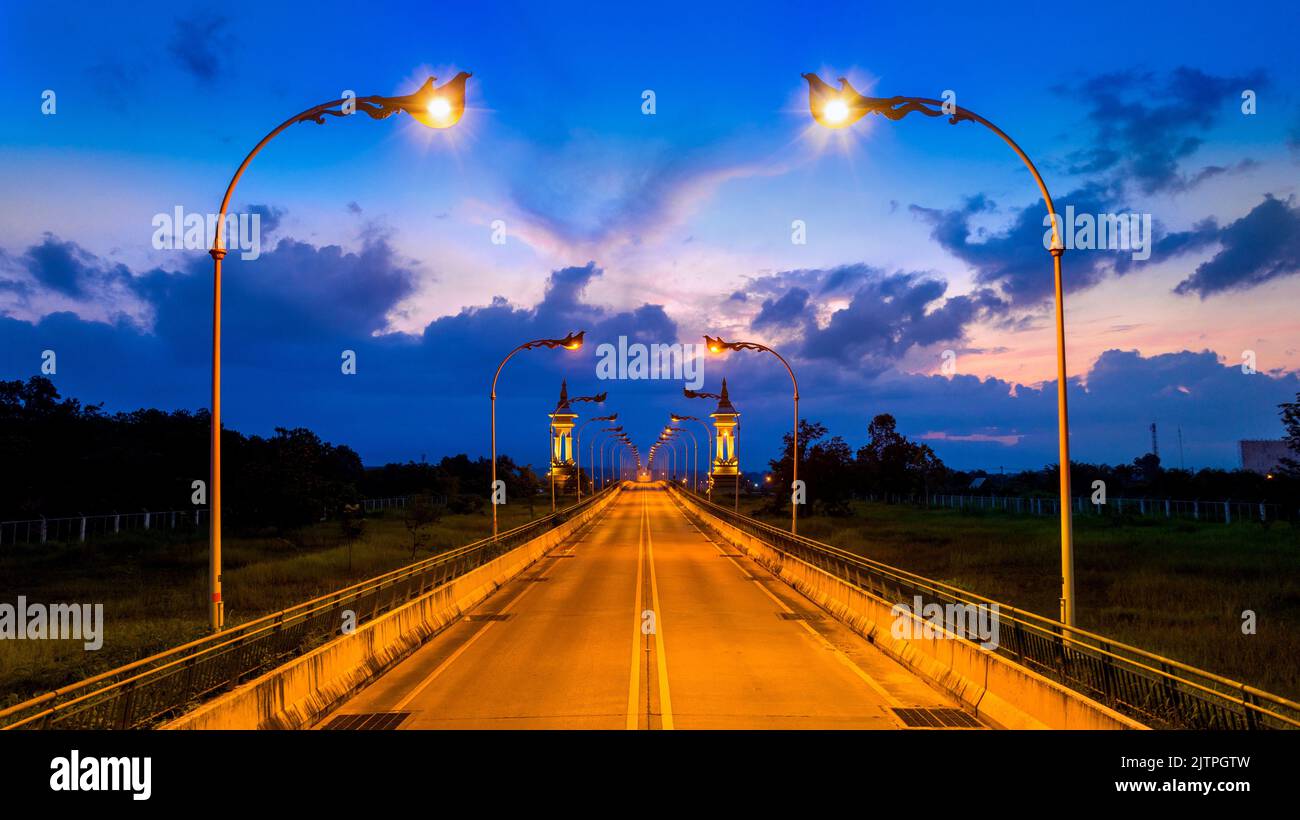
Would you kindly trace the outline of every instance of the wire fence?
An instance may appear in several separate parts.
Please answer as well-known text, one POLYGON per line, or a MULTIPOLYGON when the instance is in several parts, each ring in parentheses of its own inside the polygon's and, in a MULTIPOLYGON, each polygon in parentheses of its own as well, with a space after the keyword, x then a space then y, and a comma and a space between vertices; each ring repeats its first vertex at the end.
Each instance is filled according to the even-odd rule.
MULTIPOLYGON (((196 507, 186 510, 142 511, 123 513, 114 513, 4 521, 0 522, 0 545, 62 543, 83 543, 130 531, 147 531, 193 533, 201 532, 210 519, 207 507, 196 507)), ((408 508, 410 495, 386 498, 364 499, 358 502, 366 514, 408 508)), ((446 503, 446 498, 433 497, 434 503, 446 503)))
MULTIPOLYGON (((1079 515, 1116 516, 1179 519, 1228 524, 1250 522, 1300 521, 1300 509, 1276 503, 1225 500, 1217 501, 1135 498, 1109 498, 1103 504, 1093 504, 1090 498, 1076 497, 1072 499, 1072 511, 1079 515)), ((996 511, 1024 515, 1059 516, 1060 499, 1052 497, 932 494, 920 495, 874 494, 867 496, 868 500, 922 505, 931 508, 996 511)))
POLYGON ((614 485, 578 503, 514 529, 414 563, 360 583, 228 629, 70 685, 0 711, 0 728, 124 729, 149 727, 193 707, 205 698, 251 678, 342 634, 345 613, 350 613, 358 626, 412 601, 547 532, 616 492, 621 485, 614 485))
POLYGON ((716 531, 713 518, 758 538, 782 555, 810 564, 888 603, 910 602, 919 596, 925 604, 997 607, 1000 643, 994 652, 1155 728, 1218 729, 1300 728, 1300 704, 1227 678, 962 590, 769 525, 674 486, 673 491, 691 499, 706 515, 687 514, 716 531))

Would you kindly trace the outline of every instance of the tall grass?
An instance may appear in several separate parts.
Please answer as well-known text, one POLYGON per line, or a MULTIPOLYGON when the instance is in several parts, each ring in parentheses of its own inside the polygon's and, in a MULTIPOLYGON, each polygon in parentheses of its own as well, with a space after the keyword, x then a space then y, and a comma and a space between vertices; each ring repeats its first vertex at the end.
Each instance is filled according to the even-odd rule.
MULTIPOLYGON (((0 548, 0 602, 13 604, 20 594, 32 603, 96 603, 104 605, 104 643, 99 651, 85 651, 80 640, 0 640, 0 706, 12 704, 202 636, 207 631, 208 555, 206 536, 197 540, 162 532, 132 532, 87 544, 16 545, 0 548)), ((287 536, 226 537, 223 542, 223 594, 229 627, 403 566, 412 560, 411 540, 399 510, 366 518, 363 535, 348 548, 336 522, 319 523, 287 536)), ((444 516, 432 529, 434 547, 417 552, 416 560, 490 536, 491 512, 444 516)), ((499 510, 502 531, 521 525, 534 518, 526 505, 511 504, 499 510)), ((549 513, 549 504, 537 503, 536 517, 549 513)))
MULTIPOLYGON (((1100 518, 1075 517, 1076 616, 1080 627, 1300 701, 1300 528, 1290 524, 1225 524, 1132 517, 1100 518), (1256 634, 1242 634, 1243 614, 1248 609, 1256 614, 1256 634)), ((934 509, 856 501, 850 517, 800 516, 799 534, 1052 618, 1059 617, 1060 540, 1058 519, 987 511, 934 509)), ((758 515, 775 526, 789 526, 786 515, 758 515)), ((742 500, 742 511, 755 512, 759 502, 742 500)))

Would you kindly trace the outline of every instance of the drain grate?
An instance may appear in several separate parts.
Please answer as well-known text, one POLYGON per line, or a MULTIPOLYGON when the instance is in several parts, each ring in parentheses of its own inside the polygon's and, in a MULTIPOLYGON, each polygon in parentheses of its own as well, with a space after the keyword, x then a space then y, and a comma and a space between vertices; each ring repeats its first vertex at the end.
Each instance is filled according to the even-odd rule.
POLYGON ((983 728, 982 724, 970 715, 960 709, 952 708, 894 708, 893 710, 909 728, 983 728))
POLYGON ((367 713, 340 715, 331 720, 324 728, 328 730, 389 730, 396 729, 404 720, 410 716, 411 712, 379 712, 377 713, 367 713))
POLYGON ((513 617, 513 613, 480 613, 478 614, 472 614, 467 616, 466 620, 470 622, 498 622, 505 621, 513 617))
POLYGON ((821 621, 823 617, 819 614, 809 613, 781 612, 783 613, 778 613, 781 618, 788 621, 799 621, 814 622, 821 621))

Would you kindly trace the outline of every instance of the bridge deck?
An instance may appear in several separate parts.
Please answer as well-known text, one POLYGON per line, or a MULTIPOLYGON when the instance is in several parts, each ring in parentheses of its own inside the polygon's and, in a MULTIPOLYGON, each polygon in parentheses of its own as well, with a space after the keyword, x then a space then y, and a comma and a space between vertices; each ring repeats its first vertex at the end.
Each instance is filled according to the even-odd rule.
POLYGON ((893 708, 957 707, 955 701, 936 691, 748 559, 706 538, 660 489, 630 489, 584 535, 560 547, 384 675, 326 719, 324 725, 343 715, 407 711, 401 729, 458 728, 905 728, 893 708))

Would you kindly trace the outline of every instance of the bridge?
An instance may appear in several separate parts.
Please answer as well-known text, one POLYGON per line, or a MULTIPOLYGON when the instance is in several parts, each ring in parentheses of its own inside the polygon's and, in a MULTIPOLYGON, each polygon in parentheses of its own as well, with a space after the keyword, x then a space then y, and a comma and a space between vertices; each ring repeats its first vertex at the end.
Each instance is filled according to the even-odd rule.
POLYGON ((401 715, 400 728, 573 728, 596 729, 837 728, 896 729, 907 725, 896 709, 961 711, 957 702, 929 686, 745 556, 702 531, 659 489, 633 486, 605 510, 599 522, 549 554, 345 704, 322 725, 351 727, 373 715, 401 715))
POLYGON ((626 481, 537 521, 218 633, 0 711, 0 728, 285 728, 337 730, 486 728, 709 729, 835 728, 985 730, 1007 728, 1300 728, 1300 704, 765 524, 674 485, 626 481), (997 640, 989 644, 956 620, 931 630, 896 628, 900 621, 921 620, 897 607, 911 602, 938 607, 972 607, 996 613, 997 640))

